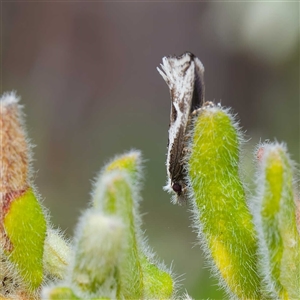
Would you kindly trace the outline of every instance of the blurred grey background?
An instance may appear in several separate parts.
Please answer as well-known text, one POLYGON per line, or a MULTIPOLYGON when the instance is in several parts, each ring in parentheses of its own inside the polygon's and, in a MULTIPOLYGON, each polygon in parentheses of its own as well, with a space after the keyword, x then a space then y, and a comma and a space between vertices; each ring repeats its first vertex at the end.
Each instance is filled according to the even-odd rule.
POLYGON ((208 298, 221 299, 223 295, 217 288, 205 265, 199 245, 191 228, 189 206, 179 207, 170 204, 170 196, 162 190, 166 177, 165 163, 170 104, 168 87, 156 70, 163 56, 173 54, 179 55, 186 51, 190 51, 200 58, 205 67, 206 99, 220 101, 237 113, 248 140, 245 146, 243 161, 247 179, 251 183, 253 173, 252 154, 257 143, 266 139, 285 141, 293 159, 299 163, 299 3, 204 2, 200 3, 176 2, 32 2, 1 2, 2 46, 2 91, 16 90, 22 99, 27 117, 27 129, 32 142, 36 145, 34 158, 35 182, 44 200, 44 205, 49 208, 53 222, 71 236, 78 217, 90 199, 91 182, 104 163, 117 154, 133 148, 142 150, 145 161, 143 200, 141 207, 146 232, 151 246, 168 265, 173 264, 174 271, 180 276, 183 292, 185 288, 194 299, 208 298))

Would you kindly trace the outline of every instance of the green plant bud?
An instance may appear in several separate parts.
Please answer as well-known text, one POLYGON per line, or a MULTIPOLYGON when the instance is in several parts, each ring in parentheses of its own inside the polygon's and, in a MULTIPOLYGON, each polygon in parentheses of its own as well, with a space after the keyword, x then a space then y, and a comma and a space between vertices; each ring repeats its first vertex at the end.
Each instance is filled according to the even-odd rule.
POLYGON ((28 189, 25 193, 11 203, 9 212, 6 215, 4 219, 4 227, 7 233, 7 236, 12 246, 11 251, 5 251, 9 256, 10 259, 19 271, 20 275, 27 284, 29 288, 33 290, 39 287, 43 279, 43 251, 46 229, 46 223, 43 212, 40 205, 31 189, 28 189))
MULTIPOLYGON (((92 201, 94 206, 98 208, 98 204, 103 209, 104 202, 103 201, 103 194, 107 191, 103 187, 103 185, 106 186, 107 175, 117 171, 121 171, 128 176, 128 179, 134 188, 133 191, 136 195, 136 198, 138 194, 139 190, 139 186, 142 168, 141 165, 141 155, 140 151, 132 150, 132 151, 116 157, 103 168, 100 172, 98 177, 95 181, 92 196, 92 201)), ((136 210, 138 209, 138 205, 139 199, 134 199, 136 200, 132 205, 136 206, 136 210)), ((111 203, 107 205, 113 205, 111 203)))
POLYGON ((63 279, 66 274, 67 268, 70 262, 71 250, 69 245, 62 235, 59 231, 48 227, 44 248, 44 256, 43 260, 44 264, 44 271, 51 276, 55 277, 59 279, 63 279))
POLYGON ((297 231, 296 216, 296 210, 297 192, 294 188, 293 175, 293 164, 289 158, 285 145, 276 143, 261 145, 258 151, 262 154, 258 164, 257 179, 257 194, 252 204, 259 237, 260 245, 261 267, 268 290, 273 291, 273 297, 281 299, 300 299, 300 239, 297 231))
POLYGON ((162 266, 156 261, 148 257, 151 255, 146 256, 141 253, 141 265, 143 272, 144 299, 169 299, 172 297, 174 288, 174 282, 169 270, 168 271, 166 267, 162 266))
POLYGON ((133 183, 140 179, 139 177, 141 173, 141 152, 136 150, 132 150, 122 155, 118 156, 109 163, 108 163, 104 169, 106 173, 107 172, 115 170, 121 170, 126 171, 126 172, 131 178, 133 183))
POLYGON ((195 220, 195 227, 199 233, 199 238, 205 252, 212 260, 212 265, 214 273, 219 276, 221 285, 225 287, 230 296, 236 295, 239 299, 262 299, 260 280, 257 269, 257 240, 251 215, 246 204, 244 188, 239 176, 239 150, 241 139, 241 133, 231 114, 226 110, 218 106, 204 107, 194 122, 194 129, 191 144, 191 152, 188 162, 188 170, 190 186, 189 197, 192 202, 195 220))
POLYGON ((123 220, 125 227, 125 234, 127 247, 124 252, 124 257, 120 265, 119 272, 120 280, 121 284, 120 295, 126 298, 165 299, 171 297, 173 290, 173 282, 169 271, 155 260, 146 245, 141 229, 141 221, 138 206, 140 200, 139 191, 139 180, 141 176, 141 154, 137 151, 132 151, 127 154, 117 157, 104 168, 99 177, 95 186, 95 190, 93 200, 94 206, 105 214, 118 216, 123 220))
POLYGON ((100 296, 116 298, 117 294, 118 285, 116 273, 121 260, 122 255, 125 245, 123 241, 124 227, 122 220, 118 217, 114 216, 105 216, 102 212, 91 210, 85 211, 78 225, 76 236, 77 241, 75 247, 75 257, 71 271, 73 284, 76 286, 82 295, 88 294, 90 298, 100 296))
POLYGON ((22 107, 18 104, 19 98, 13 93, 5 93, 0 99, 0 159, 1 163, 0 182, 0 244, 4 254, 8 256, 9 260, 12 262, 29 291, 33 292, 41 285, 43 278, 43 251, 46 232, 46 220, 42 208, 33 191, 30 180, 30 145, 27 140, 22 117, 22 107))
POLYGON ((123 258, 119 266, 119 273, 121 285, 120 293, 126 298, 140 298, 143 290, 142 283, 142 272, 138 254, 139 252, 138 240, 139 230, 137 226, 137 217, 135 209, 135 203, 133 187, 126 172, 118 170, 113 170, 103 174, 100 184, 102 185, 102 195, 94 201, 98 201, 97 208, 101 210, 104 214, 120 217, 124 225, 124 241, 126 244, 126 248, 122 254, 123 258))

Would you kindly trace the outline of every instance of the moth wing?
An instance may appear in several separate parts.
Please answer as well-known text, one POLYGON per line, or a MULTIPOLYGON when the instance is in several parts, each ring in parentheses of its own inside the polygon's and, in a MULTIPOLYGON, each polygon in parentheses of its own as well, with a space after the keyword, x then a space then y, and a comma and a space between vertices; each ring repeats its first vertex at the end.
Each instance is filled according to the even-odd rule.
MULTIPOLYGON (((188 52, 179 57, 164 57, 161 66, 161 71, 158 67, 159 72, 169 87, 172 101, 170 118, 169 137, 169 146, 166 165, 167 164, 168 177, 173 181, 180 178, 182 171, 182 154, 184 143, 185 132, 190 113, 192 103, 195 78, 195 69, 194 56, 188 52)), ((167 190, 171 191, 171 182, 169 179, 166 188, 167 190)))
POLYGON ((204 74, 204 67, 200 60, 196 57, 194 58, 195 68, 195 75, 194 90, 194 94, 192 104, 192 108, 193 110, 199 108, 205 101, 205 93, 204 74))
POLYGON ((164 63, 160 64, 161 69, 157 68, 158 71, 165 81, 170 89, 171 99, 173 103, 178 103, 176 110, 180 109, 182 112, 184 108, 182 103, 190 105, 191 103, 194 86, 195 76, 195 68, 194 57, 191 53, 186 53, 179 57, 170 56, 162 58, 164 63))

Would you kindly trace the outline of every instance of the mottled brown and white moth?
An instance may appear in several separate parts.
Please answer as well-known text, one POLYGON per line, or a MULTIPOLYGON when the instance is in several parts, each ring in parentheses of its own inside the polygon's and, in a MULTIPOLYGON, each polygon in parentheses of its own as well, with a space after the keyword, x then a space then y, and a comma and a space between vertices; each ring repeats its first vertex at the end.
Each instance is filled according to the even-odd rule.
POLYGON ((183 203, 186 199, 186 170, 184 166, 184 159, 188 140, 187 135, 193 112, 199 108, 204 101, 204 68, 200 60, 191 53, 187 52, 179 56, 171 56, 163 57, 161 67, 157 69, 169 87, 171 99, 171 106, 169 132, 167 160, 166 162, 168 179, 164 190, 171 193, 175 193, 174 203, 183 203))

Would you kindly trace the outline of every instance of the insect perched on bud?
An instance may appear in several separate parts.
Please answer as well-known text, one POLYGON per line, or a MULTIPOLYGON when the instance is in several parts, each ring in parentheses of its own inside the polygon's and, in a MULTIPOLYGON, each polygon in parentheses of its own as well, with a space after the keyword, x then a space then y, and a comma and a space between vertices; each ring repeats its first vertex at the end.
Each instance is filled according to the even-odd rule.
POLYGON ((191 53, 187 52, 179 56, 171 56, 163 57, 161 67, 157 69, 169 87, 171 99, 171 107, 168 146, 167 161, 166 163, 168 179, 164 190, 173 193, 177 195, 173 202, 181 204, 186 200, 186 189, 187 185, 185 177, 187 171, 184 166, 184 158, 187 151, 188 133, 188 128, 191 122, 192 117, 195 110, 199 109, 204 102, 204 67, 200 60, 191 53))

